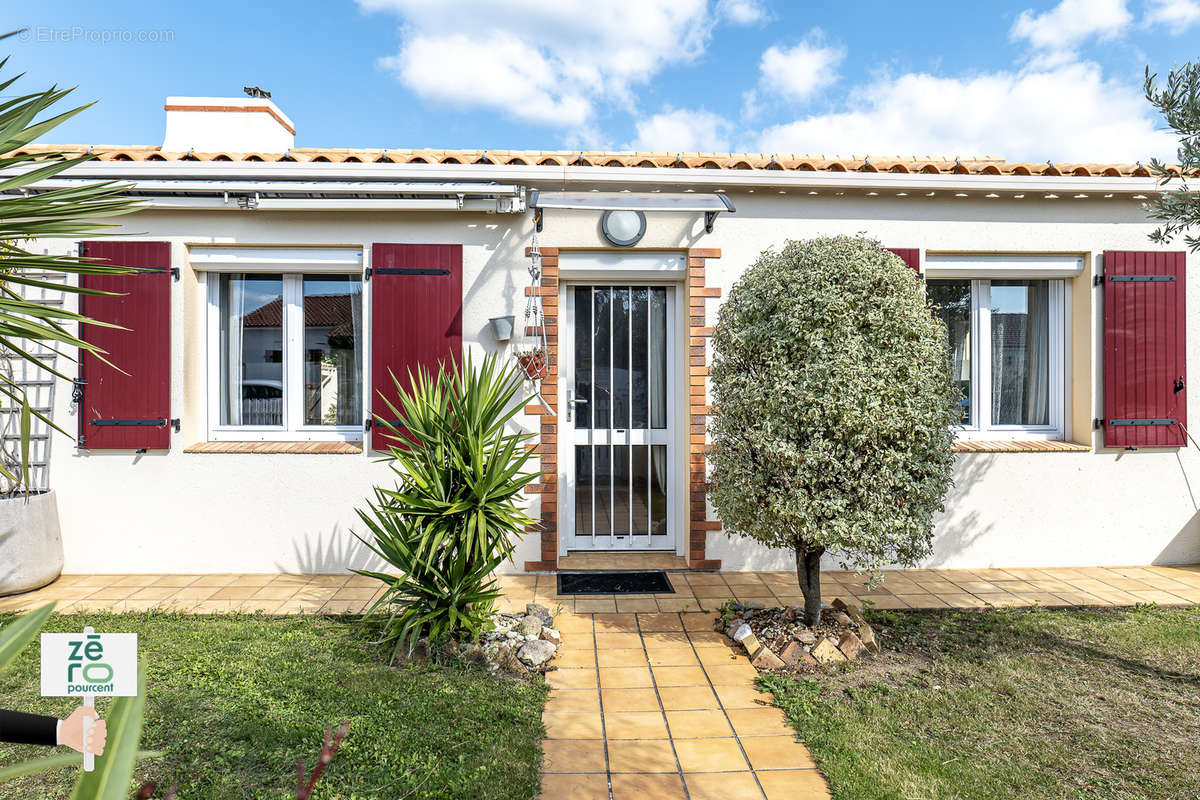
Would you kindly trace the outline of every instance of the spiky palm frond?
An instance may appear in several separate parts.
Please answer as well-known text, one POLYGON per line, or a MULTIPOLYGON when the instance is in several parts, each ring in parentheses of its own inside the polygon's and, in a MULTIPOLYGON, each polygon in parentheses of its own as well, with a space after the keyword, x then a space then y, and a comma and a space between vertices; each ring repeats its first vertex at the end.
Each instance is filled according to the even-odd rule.
MULTIPOLYGON (((23 287, 79 295, 111 294, 84 288, 69 280, 61 283, 45 279, 51 274, 83 275, 128 274, 134 270, 72 255, 35 252, 34 244, 47 239, 103 236, 112 225, 109 219, 137 210, 137 200, 124 195, 125 185, 112 182, 95 182, 44 191, 38 184, 88 160, 90 156, 68 158, 59 153, 28 154, 17 151, 86 109, 90 103, 54 115, 51 110, 73 90, 53 88, 21 95, 0 102, 0 361, 5 367, 22 360, 56 378, 72 379, 53 363, 58 356, 73 360, 75 351, 88 351, 105 360, 106 352, 88 342, 80 331, 83 324, 114 327, 102 321, 90 319, 72 310, 23 297, 23 287)), ((31 410, 24 391, 9 369, 0 368, 0 396, 7 397, 20 420, 20 453, 0 452, 0 473, 10 493, 27 483, 29 414, 57 430, 67 433, 39 410, 31 410)), ((11 87, 22 75, 0 81, 0 94, 11 87)), ((0 60, 0 71, 7 65, 8 58, 0 60)))
POLYGON ((388 636, 400 647, 411 649, 421 635, 434 640, 475 637, 490 617, 500 592, 491 575, 512 554, 516 538, 535 522, 524 510, 523 489, 539 475, 525 469, 534 453, 526 446, 533 436, 508 430, 508 424, 525 404, 522 375, 492 354, 477 367, 470 357, 461 368, 453 366, 434 375, 421 368, 410 376, 408 390, 394 377, 398 402, 385 398, 390 417, 401 421, 399 426, 380 417, 377 421, 395 441, 387 456, 397 479, 395 488, 376 488, 374 502, 358 512, 370 535, 358 537, 380 558, 398 571, 398 575, 355 569, 388 585, 371 611, 386 609, 390 614, 387 624, 388 636))

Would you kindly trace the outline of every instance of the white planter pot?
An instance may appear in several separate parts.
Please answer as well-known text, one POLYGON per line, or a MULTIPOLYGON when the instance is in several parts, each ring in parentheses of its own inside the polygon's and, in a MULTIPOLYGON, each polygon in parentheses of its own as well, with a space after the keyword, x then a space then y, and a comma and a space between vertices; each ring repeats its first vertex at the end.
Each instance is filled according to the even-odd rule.
POLYGON ((60 575, 64 563, 62 540, 55 491, 41 493, 0 500, 0 596, 29 591, 50 583, 60 575))

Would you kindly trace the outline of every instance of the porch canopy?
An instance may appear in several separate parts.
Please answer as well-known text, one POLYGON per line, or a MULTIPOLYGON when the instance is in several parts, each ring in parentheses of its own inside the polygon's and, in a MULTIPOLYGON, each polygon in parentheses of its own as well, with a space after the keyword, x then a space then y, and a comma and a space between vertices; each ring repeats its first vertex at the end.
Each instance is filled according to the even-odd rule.
POLYGON ((529 207, 534 210, 538 232, 542 231, 542 210, 547 208, 580 210, 705 213, 705 231, 711 233, 717 215, 722 212, 736 213, 736 209, 730 199, 723 193, 702 193, 688 192, 676 193, 592 192, 543 192, 532 190, 529 197, 529 207))

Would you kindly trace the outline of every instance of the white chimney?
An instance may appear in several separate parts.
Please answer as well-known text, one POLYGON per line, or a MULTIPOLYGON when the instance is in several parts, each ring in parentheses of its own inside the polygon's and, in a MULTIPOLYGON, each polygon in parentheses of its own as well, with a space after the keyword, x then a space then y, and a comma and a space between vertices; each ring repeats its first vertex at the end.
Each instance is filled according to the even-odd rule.
POLYGON ((269 99, 252 97, 232 98, 210 97, 168 97, 164 106, 166 113, 166 129, 162 148, 163 152, 217 152, 246 153, 250 152, 283 153, 294 147, 295 128, 291 120, 269 99))

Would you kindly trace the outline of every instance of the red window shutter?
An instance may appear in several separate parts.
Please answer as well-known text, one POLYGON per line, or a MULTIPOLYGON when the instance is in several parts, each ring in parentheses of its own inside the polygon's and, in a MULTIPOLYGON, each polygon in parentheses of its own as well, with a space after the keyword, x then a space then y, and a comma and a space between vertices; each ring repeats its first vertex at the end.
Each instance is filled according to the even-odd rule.
POLYGON ((910 268, 920 275, 920 257, 918 248, 885 248, 896 255, 910 268))
MULTIPOLYGON (((372 248, 371 271, 372 323, 371 359, 372 414, 390 420, 393 416, 383 399, 397 402, 393 373, 407 389, 409 371, 416 372, 419 365, 436 372, 442 364, 457 363, 462 357, 462 245, 376 244, 372 248)), ((382 426, 375 426, 372 446, 377 449, 387 447, 393 441, 381 435, 382 426)))
POLYGON ((171 255, 169 242, 94 241, 81 243, 81 254, 91 259, 102 259, 117 265, 142 268, 146 271, 128 275, 80 275, 81 287, 116 292, 121 296, 80 296, 80 312, 98 321, 119 325, 128 330, 91 325, 85 326, 83 338, 105 351, 111 366, 85 350, 80 361, 80 376, 84 381, 79 412, 79 446, 89 450, 170 449, 170 331, 171 255))
POLYGON ((1104 443, 1106 447, 1177 447, 1186 445, 1186 371, 1185 252, 1162 252, 1109 251, 1104 253, 1104 443))

